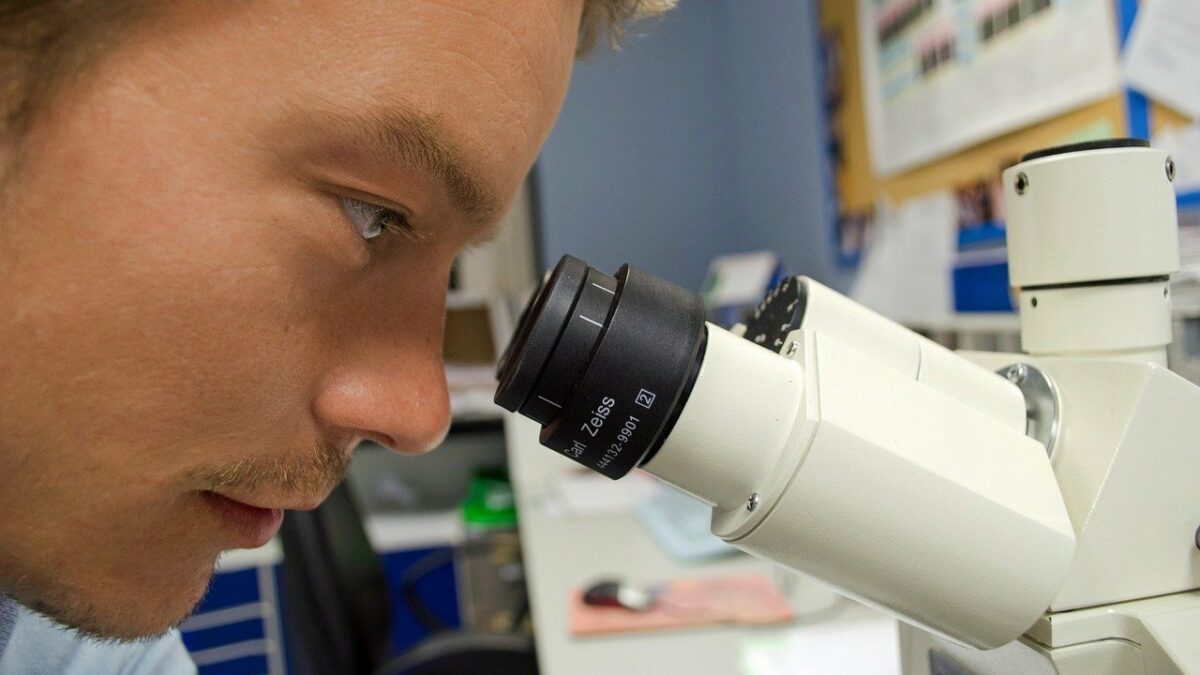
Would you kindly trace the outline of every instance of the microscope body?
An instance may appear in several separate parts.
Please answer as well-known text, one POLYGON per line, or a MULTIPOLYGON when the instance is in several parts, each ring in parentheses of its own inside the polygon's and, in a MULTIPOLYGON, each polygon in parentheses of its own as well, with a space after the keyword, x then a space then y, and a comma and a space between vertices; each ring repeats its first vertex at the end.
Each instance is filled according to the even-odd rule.
POLYGON ((1024 355, 968 354, 967 358, 991 370, 1022 362, 1020 386, 1030 404, 1030 419, 1054 417, 1054 423, 1040 425, 1062 495, 1077 536, 1071 567, 1046 611, 1020 639, 991 651, 974 651, 905 625, 900 628, 903 670, 913 675, 1184 673, 1200 673, 1200 423, 1200 388, 1166 369, 1165 348, 1171 342, 1168 274, 1179 269, 1173 195, 1168 191, 1174 168, 1165 153, 1141 148, 1114 148, 1032 159, 1005 173, 1006 204, 1010 215, 1010 273, 1020 301, 1024 355), (1033 377, 1051 386, 1029 386, 1033 377))
POLYGON ((797 280, 804 321, 772 344, 788 365, 746 339, 709 327, 709 349, 686 409, 660 451, 642 468, 713 506, 713 532, 740 548, 794 569, 821 583, 902 619, 901 656, 906 674, 923 675, 1200 673, 1200 388, 1166 369, 1165 349, 1171 340, 1168 275, 1179 268, 1172 173, 1166 152, 1118 145, 1033 155, 1004 174, 1009 220, 1010 275, 1021 304, 1023 354, 954 354, 808 279, 797 280))
POLYGON ((712 531, 727 542, 901 619, 901 660, 908 675, 994 675, 1016 673, 1072 675, 1200 673, 1200 388, 1166 368, 1166 347, 1172 342, 1169 275, 1179 269, 1173 165, 1165 152, 1126 139, 1051 148, 1028 155, 1004 174, 1010 278, 1020 309, 1023 354, 955 353, 804 277, 787 279, 733 332, 705 323, 699 297, 626 265, 612 277, 566 255, 531 300, 500 366, 497 403, 542 423, 541 443, 612 479, 639 468, 712 506, 712 531))
POLYGON ((1028 364, 1054 383, 1060 409, 1060 425, 1051 460, 1076 533, 1075 554, 1069 571, 1047 610, 1018 640, 986 652, 968 648, 901 623, 901 655, 904 672, 910 675, 995 675, 1016 673, 1072 675, 1200 673, 1200 555, 1195 538, 1200 519, 1200 388, 1156 364, 1100 359, 971 353, 969 359, 986 367, 1000 368, 1016 361, 1028 364))

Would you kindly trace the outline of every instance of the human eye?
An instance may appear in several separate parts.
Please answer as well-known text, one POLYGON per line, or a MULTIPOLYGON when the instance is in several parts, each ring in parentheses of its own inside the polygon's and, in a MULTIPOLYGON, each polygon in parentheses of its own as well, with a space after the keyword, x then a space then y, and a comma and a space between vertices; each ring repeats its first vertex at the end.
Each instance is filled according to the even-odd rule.
POLYGON ((400 234, 415 239, 415 232, 410 224, 406 215, 390 208, 342 195, 339 199, 343 211, 363 239, 369 241, 377 238, 386 233, 400 234))

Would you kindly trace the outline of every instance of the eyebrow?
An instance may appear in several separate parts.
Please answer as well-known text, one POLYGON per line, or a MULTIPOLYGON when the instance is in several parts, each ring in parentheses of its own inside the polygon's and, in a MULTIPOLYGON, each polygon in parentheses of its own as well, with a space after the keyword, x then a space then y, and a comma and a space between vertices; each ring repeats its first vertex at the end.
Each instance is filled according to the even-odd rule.
POLYGON ((366 140, 373 151, 385 152, 389 160, 422 169, 439 179, 446 188, 457 207, 480 226, 488 225, 498 217, 502 200, 481 181, 472 170, 463 153, 449 139, 448 135, 434 119, 400 110, 389 110, 381 113, 356 113, 351 126, 355 134, 366 140))

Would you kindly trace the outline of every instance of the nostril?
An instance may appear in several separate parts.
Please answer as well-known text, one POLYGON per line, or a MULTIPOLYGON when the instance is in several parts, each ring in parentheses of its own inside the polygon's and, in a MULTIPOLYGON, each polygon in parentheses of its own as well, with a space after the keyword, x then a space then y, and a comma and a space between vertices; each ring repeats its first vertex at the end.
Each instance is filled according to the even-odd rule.
POLYGON ((390 449, 394 450, 398 448, 397 441, 392 437, 386 434, 380 433, 374 433, 368 432, 361 434, 363 439, 384 447, 390 449))
POLYGON ((438 445, 446 435, 450 421, 450 402, 440 362, 403 352, 389 352, 386 359, 375 359, 357 367, 340 369, 322 382, 312 405, 312 412, 318 424, 332 434, 348 441, 367 440, 401 453, 414 454, 424 452, 438 445))

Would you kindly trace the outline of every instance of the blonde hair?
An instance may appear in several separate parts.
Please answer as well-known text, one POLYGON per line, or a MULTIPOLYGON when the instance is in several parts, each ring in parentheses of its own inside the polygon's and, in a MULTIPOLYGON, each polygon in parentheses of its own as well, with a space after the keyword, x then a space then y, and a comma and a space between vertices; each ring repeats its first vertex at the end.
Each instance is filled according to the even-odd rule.
MULTIPOLYGON (((43 0, 0 0, 0 139, 19 137, 35 108, 62 79, 80 71, 89 62, 117 41, 121 29, 136 19, 152 4, 137 0, 105 0, 97 2, 74 2, 43 0)), ((577 50, 578 55, 586 54, 603 35, 613 47, 618 45, 627 24, 660 15, 676 5, 677 0, 584 0, 577 50)), ((0 160, 3 160, 4 144, 0 142, 0 160)))
POLYGON ((580 27, 577 54, 585 55, 592 49, 601 36, 606 36, 610 45, 614 47, 618 46, 626 27, 629 23, 662 15, 677 5, 677 0, 584 0, 582 19, 580 27))

